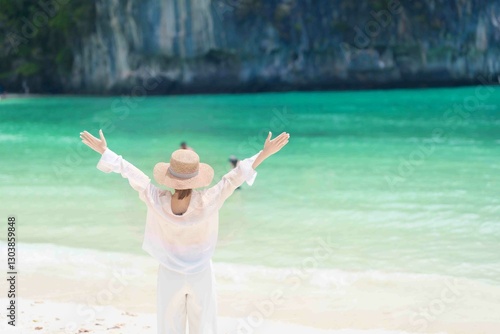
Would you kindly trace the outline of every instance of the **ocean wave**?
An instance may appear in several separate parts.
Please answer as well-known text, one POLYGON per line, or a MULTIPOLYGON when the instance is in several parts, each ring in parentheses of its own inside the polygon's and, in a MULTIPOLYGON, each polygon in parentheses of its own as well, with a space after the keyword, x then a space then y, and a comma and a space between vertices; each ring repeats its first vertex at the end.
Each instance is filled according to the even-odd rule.
MULTIPOLYGON (((478 283, 477 281, 466 278, 460 278, 438 274, 409 273, 401 272, 388 272, 376 270, 353 271, 325 268, 317 268, 311 263, 296 267, 280 268, 256 265, 214 262, 214 267, 217 278, 229 283, 238 285, 255 284, 280 284, 284 282, 298 282, 305 287, 323 289, 338 292, 359 284, 363 285, 378 284, 405 284, 457 280, 478 283)), ((82 248, 76 248, 51 244, 19 243, 18 247, 21 257, 18 261, 21 270, 28 273, 32 272, 57 270, 62 277, 67 273, 73 278, 74 270, 65 270, 65 268, 82 268, 78 275, 93 277, 106 276, 110 270, 119 270, 126 268, 130 273, 142 276, 156 271, 158 264, 154 259, 145 254, 141 255, 117 252, 113 252, 82 248)), ((7 245, 5 241, 0 241, 0 250, 5 253, 7 245)))
POLYGON ((16 134, 18 135, 6 134, 0 134, 0 142, 19 142, 26 141, 26 137, 22 135, 16 134))
MULTIPOLYGON (((370 282, 375 284, 384 283, 389 284, 419 282, 433 282, 437 280, 450 280, 456 278, 438 274, 403 273, 401 272, 386 272, 374 270, 358 271, 346 271, 335 269, 281 268, 272 268, 263 266, 225 263, 214 263, 217 277, 237 283, 247 283, 263 280, 278 282, 282 282, 288 280, 299 279, 310 286, 322 289, 332 289, 349 288, 354 284, 370 282)), ((462 280, 468 280, 464 278, 459 278, 462 280)))

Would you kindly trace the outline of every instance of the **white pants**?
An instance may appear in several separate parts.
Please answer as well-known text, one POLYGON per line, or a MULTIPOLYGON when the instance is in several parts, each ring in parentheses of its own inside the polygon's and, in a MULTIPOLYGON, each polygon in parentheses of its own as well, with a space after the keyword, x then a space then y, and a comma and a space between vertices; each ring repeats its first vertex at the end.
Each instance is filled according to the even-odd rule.
POLYGON ((160 264, 158 272, 157 291, 157 318, 158 334, 186 334, 186 317, 190 334, 216 334, 217 306, 216 301, 215 280, 211 262, 208 268, 199 273, 193 274, 184 274, 172 271, 160 264))

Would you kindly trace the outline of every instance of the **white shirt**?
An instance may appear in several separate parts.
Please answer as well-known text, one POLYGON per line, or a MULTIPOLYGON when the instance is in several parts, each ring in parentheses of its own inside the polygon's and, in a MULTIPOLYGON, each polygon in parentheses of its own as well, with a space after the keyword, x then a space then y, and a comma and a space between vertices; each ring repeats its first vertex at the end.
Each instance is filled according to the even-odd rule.
POLYGON ((238 166, 230 171, 214 186, 200 190, 193 189, 189 206, 186 212, 181 215, 172 214, 171 205, 172 192, 161 189, 152 184, 149 177, 119 155, 107 148, 101 157, 97 165, 98 169, 106 173, 114 172, 122 175, 139 194, 139 198, 147 204, 147 214, 144 238, 142 248, 168 269, 183 273, 196 273, 205 269, 210 263, 217 242, 219 218, 218 213, 224 202, 234 191, 238 187, 246 181, 248 185, 252 185, 257 174, 252 165, 258 154, 241 161, 238 166))

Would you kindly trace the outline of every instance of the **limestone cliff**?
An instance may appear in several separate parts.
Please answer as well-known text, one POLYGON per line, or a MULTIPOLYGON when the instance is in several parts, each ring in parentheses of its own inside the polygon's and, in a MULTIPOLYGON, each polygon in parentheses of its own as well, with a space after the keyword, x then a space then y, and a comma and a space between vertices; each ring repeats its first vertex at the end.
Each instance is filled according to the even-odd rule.
POLYGON ((95 20, 89 23, 91 33, 74 37, 70 75, 60 76, 62 90, 68 92, 113 93, 130 93, 133 88, 144 84, 145 80, 155 79, 159 84, 147 88, 150 93, 240 91, 364 87, 462 84, 482 81, 495 82, 500 70, 500 0, 378 0, 364 1, 342 0, 95 0, 95 20))

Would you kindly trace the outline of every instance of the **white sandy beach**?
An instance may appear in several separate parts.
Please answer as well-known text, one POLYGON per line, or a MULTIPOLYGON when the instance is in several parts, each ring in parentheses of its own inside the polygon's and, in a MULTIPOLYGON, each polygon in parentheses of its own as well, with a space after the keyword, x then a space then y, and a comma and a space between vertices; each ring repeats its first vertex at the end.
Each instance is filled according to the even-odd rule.
MULTIPOLYGON (((80 304, 66 303, 47 301, 22 299, 20 307, 23 311, 20 316, 21 329, 13 329, 6 326, 0 327, 5 334, 12 333, 123 333, 137 334, 135 333, 156 334, 155 313, 136 313, 128 312, 109 306, 96 308, 96 317, 91 321, 81 323, 74 315, 87 306, 80 304)), ((223 334, 238 333, 259 333, 324 334, 328 333, 337 334, 402 334, 406 332, 379 330, 355 330, 351 329, 339 330, 325 330, 275 321, 268 321, 257 327, 247 330, 243 329, 236 331, 241 323, 240 319, 224 317, 219 317, 219 333, 223 334)))
MULTIPOLYGON (((498 333, 500 329, 500 287, 463 279, 455 279, 432 275, 386 274, 374 272, 366 273, 350 273, 328 270, 316 270, 304 272, 260 267, 215 263, 217 282, 220 322, 220 333, 341 333, 345 334, 366 333, 443 333, 454 334, 477 333, 498 333)), ((18 319, 20 328, 15 333, 155 333, 156 323, 155 316, 156 262, 146 256, 133 255, 72 248, 43 244, 20 244, 19 248, 18 319)), ((1 333, 8 333, 11 329, 3 327, 1 333)), ((1 305, 7 305, 7 298, 2 298, 1 305)))

